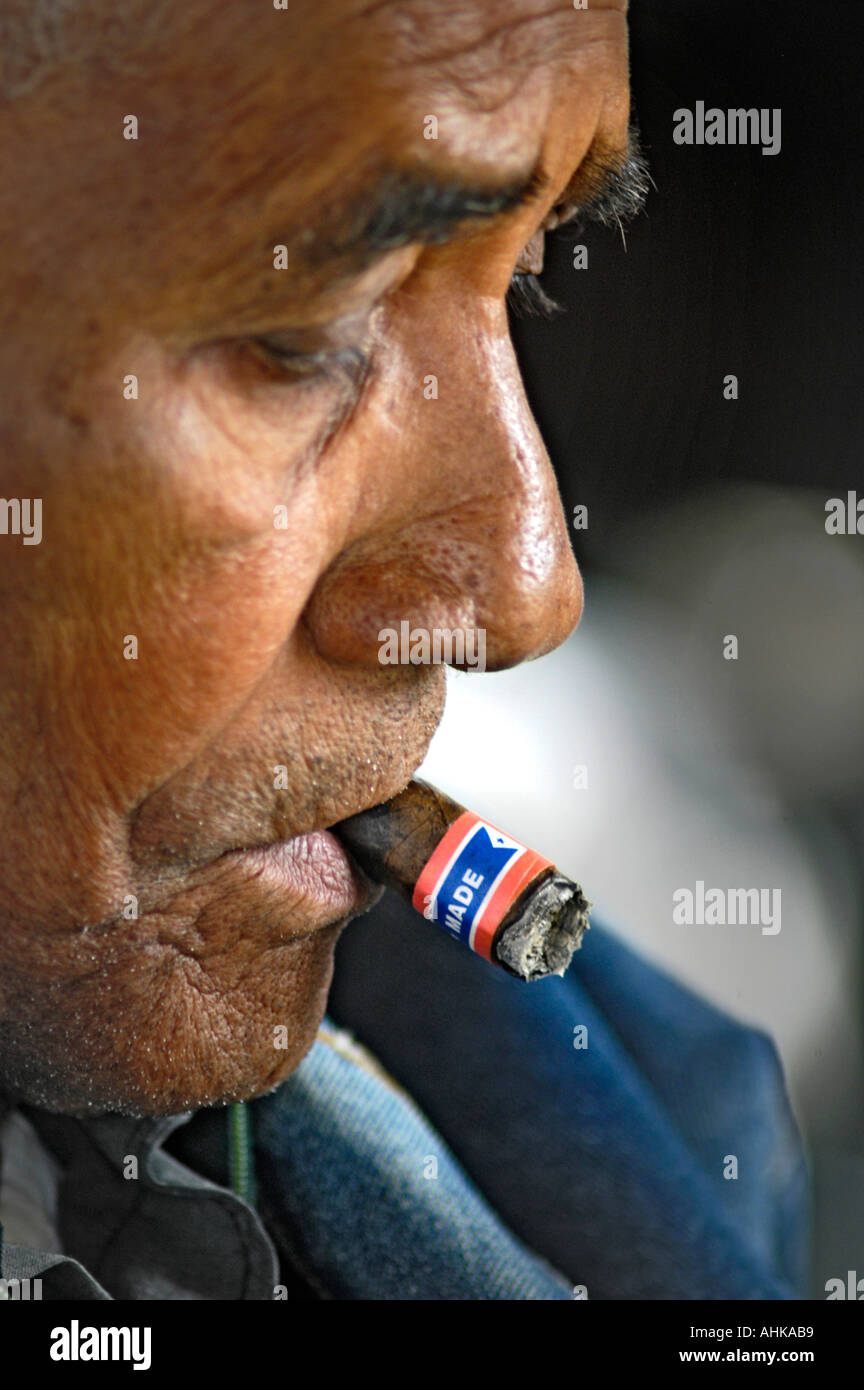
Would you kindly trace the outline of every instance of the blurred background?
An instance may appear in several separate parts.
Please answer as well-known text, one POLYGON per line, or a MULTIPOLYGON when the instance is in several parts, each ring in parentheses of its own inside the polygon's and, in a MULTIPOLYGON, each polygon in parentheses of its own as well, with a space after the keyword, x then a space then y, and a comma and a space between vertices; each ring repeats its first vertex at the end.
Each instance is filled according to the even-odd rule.
POLYGON ((550 321, 519 319, 512 327, 532 404, 553 458, 567 514, 587 506, 587 528, 571 531, 586 584, 586 615, 571 642, 537 664, 482 677, 451 672, 447 713, 421 773, 536 846, 582 882, 600 917, 639 950, 739 1018, 767 1030, 779 1048, 814 1175, 813 1296, 824 1298, 825 1279, 864 1269, 864 873, 864 535, 827 535, 825 503, 854 489, 864 500, 861 258, 857 225, 862 178, 862 112, 858 71, 864 16, 855 3, 747 0, 633 0, 630 17, 634 104, 656 189, 625 239, 597 226, 549 237, 543 285, 568 311, 550 321), (772 158, 756 148, 673 144, 673 112, 701 100, 708 106, 782 108, 782 150, 772 158), (699 879, 709 886, 780 888, 783 928, 771 937, 753 926, 675 926, 671 894, 699 879), (588 247, 588 269, 573 269, 575 244, 588 247), (738 377, 738 400, 724 399, 724 377, 738 377), (738 638, 738 660, 724 660, 724 637, 738 638))

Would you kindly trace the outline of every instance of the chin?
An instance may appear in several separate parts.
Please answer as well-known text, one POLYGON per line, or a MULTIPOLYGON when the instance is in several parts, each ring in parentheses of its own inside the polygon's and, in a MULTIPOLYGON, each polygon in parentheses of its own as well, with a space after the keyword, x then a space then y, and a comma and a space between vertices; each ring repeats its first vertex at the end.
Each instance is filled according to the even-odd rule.
POLYGON ((45 1020, 40 1028, 0 1021, 0 1087, 17 1100, 54 1113, 87 1118, 114 1112, 140 1118, 173 1115, 204 1107, 225 1105, 271 1091, 295 1071, 312 1046, 324 1014, 333 966, 333 949, 342 925, 316 932, 295 952, 291 970, 280 967, 243 982, 242 988, 208 997, 178 981, 154 993, 153 1001, 142 1011, 140 998, 121 1001, 116 1015, 107 1014, 104 994, 101 1001, 102 1020, 86 1031, 45 1020), (40 1039, 38 1047, 27 1047, 27 1039, 40 1039))

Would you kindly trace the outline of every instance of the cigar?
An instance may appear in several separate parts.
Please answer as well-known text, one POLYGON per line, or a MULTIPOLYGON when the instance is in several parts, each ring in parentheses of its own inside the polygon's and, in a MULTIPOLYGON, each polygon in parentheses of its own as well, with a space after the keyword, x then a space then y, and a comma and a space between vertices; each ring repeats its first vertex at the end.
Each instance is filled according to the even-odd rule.
POLYGON ((428 783, 414 778, 403 791, 388 801, 345 820, 330 828, 370 879, 391 887, 429 921, 433 921, 482 957, 523 981, 537 980, 552 974, 563 975, 588 926, 589 904, 578 885, 559 872, 554 864, 428 783))

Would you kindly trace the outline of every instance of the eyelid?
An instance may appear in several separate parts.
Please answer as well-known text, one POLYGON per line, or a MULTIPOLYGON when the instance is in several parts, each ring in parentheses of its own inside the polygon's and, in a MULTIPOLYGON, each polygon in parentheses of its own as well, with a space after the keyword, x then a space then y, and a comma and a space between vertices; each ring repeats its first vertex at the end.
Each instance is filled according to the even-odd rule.
POLYGON ((545 221, 532 235, 525 244, 518 258, 506 295, 507 307, 513 316, 519 318, 527 316, 550 318, 564 308, 547 294, 538 277, 543 273, 546 235, 545 221))
POLYGON ((515 272, 508 287, 506 298, 507 307, 513 316, 518 318, 531 317, 552 318, 557 313, 564 312, 564 307, 548 295, 536 275, 529 272, 515 272))
POLYGON ((542 225, 524 245, 516 263, 515 273, 538 275, 542 272, 544 263, 545 233, 542 225))
POLYGON ((582 213, 583 205, 582 201, 577 201, 571 200, 557 204, 550 212, 544 220, 543 229, 545 233, 552 233, 577 221, 582 213))
POLYGON ((276 328, 248 336, 247 343, 275 371, 299 385, 346 384, 358 392, 371 368, 372 355, 379 341, 380 304, 323 326, 295 328, 276 328))
POLYGON ((370 367, 370 355, 365 348, 355 345, 305 351, 298 349, 293 335, 277 332, 262 334, 248 340, 252 347, 264 355, 269 363, 276 366, 287 378, 312 384, 324 381, 334 381, 346 383, 355 388, 361 384, 370 367))

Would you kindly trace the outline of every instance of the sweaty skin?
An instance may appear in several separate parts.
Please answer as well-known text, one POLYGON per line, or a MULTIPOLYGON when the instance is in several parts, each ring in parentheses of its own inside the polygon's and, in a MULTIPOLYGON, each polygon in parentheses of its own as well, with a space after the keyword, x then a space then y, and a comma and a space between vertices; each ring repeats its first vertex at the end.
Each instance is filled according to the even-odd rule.
MULTIPOLYGON (((485 627, 487 668, 499 669, 554 649, 579 621, 582 591, 548 457, 526 402, 509 337, 504 295, 517 261, 594 146, 624 151, 629 113, 625 4, 514 0, 402 4, 299 0, 285 12, 251 0, 222 4, 172 3, 128 54, 89 42, 0 106, 0 221, 2 225, 0 489, 4 498, 42 498, 42 544, 0 534, 0 821, 0 1085, 52 1110, 159 1114, 250 1096, 277 1085, 310 1048, 326 1002, 339 921, 230 853, 326 827, 397 792, 419 764, 442 712, 445 682, 442 667, 379 665, 377 631, 390 626, 485 627), (321 209, 353 196, 371 167, 383 158, 482 182, 519 174, 541 159, 549 182, 531 201, 437 245, 405 244, 349 278, 305 264, 296 249, 319 237, 321 209), (308 352, 366 346, 370 367, 359 387, 340 373, 297 375, 249 344, 254 335, 301 330, 308 352), (288 269, 273 269, 276 244, 289 247, 288 269), (438 139, 423 139, 427 114, 438 116, 438 139), (137 116, 138 140, 122 138, 127 115, 137 116), (438 376, 438 399, 423 395, 428 375, 438 376), (128 376, 138 377, 137 400, 123 394, 128 376)), ((89 40, 110 24, 111 5, 91 0, 89 40)))

